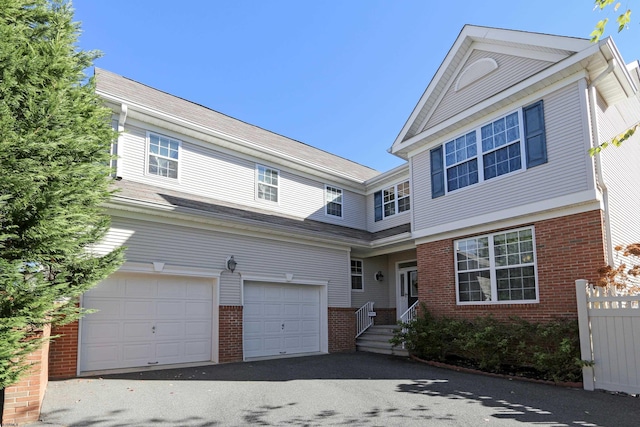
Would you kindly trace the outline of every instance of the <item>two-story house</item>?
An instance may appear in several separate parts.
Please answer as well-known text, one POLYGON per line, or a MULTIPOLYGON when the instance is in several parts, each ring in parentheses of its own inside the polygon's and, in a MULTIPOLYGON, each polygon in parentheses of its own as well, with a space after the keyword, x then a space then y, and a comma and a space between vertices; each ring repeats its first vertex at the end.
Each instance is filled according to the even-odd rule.
POLYGON ((126 264, 116 273, 83 296, 81 305, 100 310, 61 330, 64 336, 52 344, 49 370, 54 378, 105 370, 191 363, 222 362, 355 350, 355 310, 373 301, 377 323, 392 324, 418 300, 438 315, 473 316, 490 313, 503 319, 513 315, 542 320, 560 316, 576 317, 574 279, 595 279, 596 269, 612 260, 612 246, 639 240, 640 184, 638 137, 592 158, 587 150, 640 121, 639 63, 625 64, 611 38, 594 44, 582 39, 472 26, 465 26, 389 151, 407 163, 382 173, 104 70, 96 69, 97 93, 113 111, 113 124, 121 133, 114 146, 117 193, 106 207, 112 218, 111 231, 95 253, 126 245, 126 264))

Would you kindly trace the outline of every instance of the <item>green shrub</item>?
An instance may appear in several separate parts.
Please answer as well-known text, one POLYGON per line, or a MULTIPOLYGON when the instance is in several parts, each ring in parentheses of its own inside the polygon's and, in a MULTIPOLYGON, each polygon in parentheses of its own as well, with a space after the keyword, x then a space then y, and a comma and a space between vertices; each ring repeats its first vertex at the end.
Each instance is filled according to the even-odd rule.
POLYGON ((420 358, 427 360, 444 361, 455 364, 462 364, 486 371, 506 373, 555 381, 580 381, 582 377, 578 326, 576 319, 557 319, 546 322, 530 322, 520 318, 512 318, 507 321, 500 321, 490 316, 479 317, 473 320, 465 320, 434 316, 421 306, 421 315, 408 324, 400 324, 404 328, 395 334, 392 343, 396 345, 404 344, 408 351, 420 358))

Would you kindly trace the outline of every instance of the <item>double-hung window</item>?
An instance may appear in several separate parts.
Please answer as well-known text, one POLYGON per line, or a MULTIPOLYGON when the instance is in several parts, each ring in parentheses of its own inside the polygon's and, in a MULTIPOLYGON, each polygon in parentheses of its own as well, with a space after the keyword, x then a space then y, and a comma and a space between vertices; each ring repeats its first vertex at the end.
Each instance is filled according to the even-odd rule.
POLYGON ((469 131, 431 150, 431 165, 432 197, 438 197, 450 192, 526 168, 530 168, 547 162, 543 106, 542 100, 536 103, 510 113, 469 131))
POLYGON ((326 185, 325 188, 325 211, 326 215, 331 216, 342 218, 343 216, 343 191, 342 189, 326 185))
POLYGON ((351 289, 356 290, 363 291, 363 260, 351 259, 351 289))
POLYGON ((277 203, 279 195, 279 171, 275 169, 260 165, 256 165, 256 176, 257 198, 261 200, 265 200, 277 203))
POLYGON ((457 300, 459 304, 500 303, 525 303, 538 301, 538 290, 536 278, 536 270, 534 232, 533 227, 506 231, 480 236, 458 240, 454 242, 456 273, 457 300))
POLYGON ((178 175, 179 157, 181 142, 175 139, 157 134, 149 132, 147 136, 148 142, 148 174, 177 179, 178 175))
POLYGON ((379 221, 390 216, 410 210, 410 188, 409 181, 406 181, 392 186, 386 189, 374 193, 374 205, 375 221, 379 221))

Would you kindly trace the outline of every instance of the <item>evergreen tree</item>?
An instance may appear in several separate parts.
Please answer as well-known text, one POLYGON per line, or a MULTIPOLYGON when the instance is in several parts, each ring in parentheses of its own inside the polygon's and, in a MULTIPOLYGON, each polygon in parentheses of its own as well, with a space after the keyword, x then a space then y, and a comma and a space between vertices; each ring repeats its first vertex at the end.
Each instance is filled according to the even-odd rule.
POLYGON ((63 0, 1 0, 0 5, 0 389, 16 382, 25 370, 24 357, 44 343, 36 333, 47 324, 58 325, 77 320, 83 313, 77 306, 78 296, 115 271, 122 261, 122 249, 98 256, 90 248, 103 238, 109 227, 109 218, 100 206, 111 196, 109 176, 110 143, 117 136, 110 126, 111 111, 104 107, 95 93, 93 82, 86 79, 84 71, 97 56, 96 52, 80 51, 76 45, 81 27, 73 21, 71 2, 63 0))

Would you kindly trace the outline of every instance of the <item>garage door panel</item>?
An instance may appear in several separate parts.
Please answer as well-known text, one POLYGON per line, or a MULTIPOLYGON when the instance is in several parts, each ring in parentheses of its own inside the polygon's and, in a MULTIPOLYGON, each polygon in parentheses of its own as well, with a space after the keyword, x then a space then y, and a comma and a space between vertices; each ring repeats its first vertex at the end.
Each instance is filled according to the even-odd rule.
MULTIPOLYGON (((198 359, 209 353, 210 349, 210 342, 206 340, 194 340, 192 341, 187 341, 185 344, 185 356, 190 359, 194 359, 198 359)), ((196 361, 192 360, 190 361, 196 361)))
POLYGON ((164 339, 168 339, 179 340, 183 338, 185 333, 184 322, 180 321, 175 322, 156 322, 155 338, 159 340, 164 339))
POLYGON ((95 312, 90 314, 91 317, 97 321, 100 320, 106 320, 112 318, 114 314, 120 316, 122 313, 122 305, 119 300, 105 299, 100 300, 90 300, 89 304, 84 304, 85 308, 93 310, 97 310, 95 312))
POLYGON ((213 294, 213 290, 210 284, 204 283, 191 283, 186 289, 186 293, 185 297, 189 299, 204 300, 211 300, 213 294))
POLYGON ((282 301, 283 298, 281 289, 272 287, 270 286, 264 286, 263 289, 263 300, 266 301, 274 301, 278 302, 282 301))
POLYGON ((83 327, 88 328, 87 337, 85 340, 86 344, 107 343, 111 342, 120 336, 120 324, 117 322, 97 322, 83 327))
POLYGON ((188 314, 185 309, 185 305, 184 301, 170 301, 160 300, 156 302, 157 318, 184 318, 188 314))
POLYGON ((315 320, 306 320, 301 322, 302 327, 301 328, 302 331, 306 333, 311 333, 309 332, 317 333, 319 330, 320 326, 319 321, 315 320))
POLYGON ((80 359, 80 371, 147 366, 151 364, 181 363, 211 360, 212 335, 213 289, 212 279, 207 279, 117 273, 97 286, 101 292, 86 292, 83 301, 83 306, 101 308, 100 314, 88 314, 82 321, 82 345, 80 359), (208 296, 208 299, 188 299, 192 296, 208 296))
POLYGON ((152 338, 152 333, 153 323, 148 321, 139 322, 133 321, 126 321, 122 322, 123 328, 123 337, 125 341, 134 342, 137 340, 148 340, 152 338))
POLYGON ((280 334, 282 329, 282 322, 278 320, 279 321, 264 321, 263 326, 264 327, 263 332, 266 334, 280 334))
POLYGON ((211 323, 207 321, 189 321, 185 323, 185 336, 189 338, 195 338, 199 337, 202 338, 206 338, 210 337, 211 333, 211 323))
POLYGON ((124 301, 123 306, 123 311, 122 315, 126 318, 130 319, 141 318, 153 318, 155 315, 155 305, 153 300, 149 299, 147 300, 130 300, 124 301))
POLYGON ((158 282, 157 291, 157 298, 171 298, 182 299, 186 298, 186 288, 185 283, 181 281, 177 282, 158 282))
POLYGON ((275 317, 280 318, 282 309, 282 304, 280 303, 264 303, 262 312, 263 316, 267 318, 271 318, 275 317))
POLYGON ((154 360, 149 356, 152 354, 153 344, 151 343, 126 343, 122 346, 123 362, 127 364, 134 363, 140 366, 146 365, 154 360))
POLYGON ((279 337, 265 337, 263 341, 266 354, 264 355, 271 355, 280 354, 281 346, 281 338, 279 337))
POLYGON ((256 334, 262 334, 264 331, 264 327, 263 322, 259 321, 244 321, 243 324, 245 335, 246 336, 252 336, 256 334))
POLYGON ((188 319, 209 319, 211 316, 211 300, 207 301, 189 301, 185 302, 185 311, 188 319))
POLYGON ((131 298, 141 297, 146 298, 155 298, 157 295, 157 279, 150 279, 139 276, 137 277, 129 277, 125 279, 124 290, 124 296, 131 298))
POLYGON ((282 308, 283 310, 282 315, 286 317, 293 317, 298 318, 301 314, 301 307, 299 303, 291 304, 293 303, 284 303, 282 308))
POLYGON ((121 353, 121 349, 120 345, 110 344, 108 345, 87 345, 85 349, 84 356, 92 360, 105 366, 105 369, 113 368, 119 366, 119 356, 121 353))

